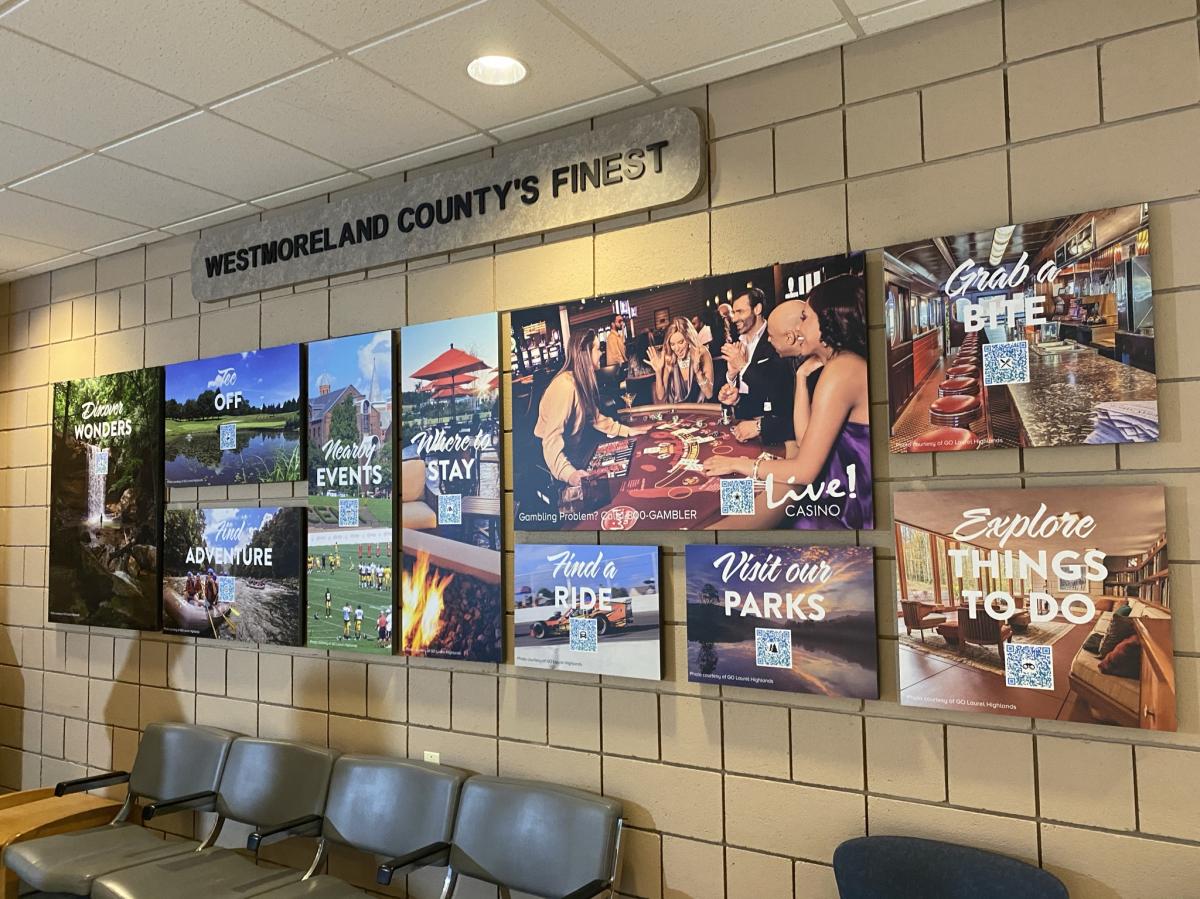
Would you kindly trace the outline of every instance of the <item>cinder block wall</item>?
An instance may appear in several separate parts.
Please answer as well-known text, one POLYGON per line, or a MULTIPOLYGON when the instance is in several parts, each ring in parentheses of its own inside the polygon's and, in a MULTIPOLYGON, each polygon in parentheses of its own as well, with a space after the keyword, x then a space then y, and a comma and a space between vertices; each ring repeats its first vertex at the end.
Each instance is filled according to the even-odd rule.
MULTIPOLYGON (((417 757, 427 748, 468 769, 565 781, 623 799, 630 823, 622 891, 626 896, 755 898, 836 896, 830 861, 838 841, 859 834, 907 833, 972 843, 1040 863, 1063 877, 1076 897, 1196 896, 1200 856, 1200 622, 1193 597, 1200 552, 1200 182, 1200 69, 1196 0, 998 0, 951 16, 670 98, 706 114, 711 140, 711 179, 701 197, 681 207, 199 307, 190 292, 188 236, 13 283, 0 313, 0 785, 17 789, 131 762, 141 726, 167 718, 212 723, 259 735, 417 757), (1151 200, 1162 440, 1152 445, 888 457, 880 296, 872 294, 874 433, 881 529, 826 538, 876 547, 883 702, 839 701, 686 683, 682 546, 712 535, 639 534, 666 547, 665 678, 660 684, 489 666, 394 659, 365 662, 337 653, 251 649, 206 641, 45 625, 50 390, 52 381, 490 310, 513 308, 1139 200, 1151 200), (902 708, 897 704, 890 492, 933 479, 933 487, 1161 484, 1167 487, 1180 725, 1178 735, 902 708)), ((301 499, 299 485, 174 492, 173 502, 301 499)), ((432 878, 412 878, 413 895, 430 895, 432 878)), ((369 875, 366 864, 339 859, 339 869, 369 875)))

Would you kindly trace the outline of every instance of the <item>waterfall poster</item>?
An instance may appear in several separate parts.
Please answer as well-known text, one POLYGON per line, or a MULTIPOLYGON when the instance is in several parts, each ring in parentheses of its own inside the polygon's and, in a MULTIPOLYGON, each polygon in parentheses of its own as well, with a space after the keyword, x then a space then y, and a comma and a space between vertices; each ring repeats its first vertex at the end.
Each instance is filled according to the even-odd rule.
POLYGON ((218 639, 292 646, 303 645, 303 617, 300 587, 303 511, 300 507, 168 508, 164 519, 163 632, 218 639))
POLYGON ((162 468, 161 367, 54 384, 49 555, 48 620, 61 623, 152 630, 159 627, 159 582, 161 538, 162 468))
POLYGON ((606 546, 519 544, 515 547, 514 582, 515 662, 516 666, 622 676, 656 680, 661 677, 659 552, 657 546, 606 546))
POLYGON ((686 547, 688 681, 851 698, 879 698, 873 560, 871 547, 694 545, 686 547))
POLYGON ((493 313, 401 328, 401 503, 403 562, 401 594, 401 650, 408 655, 461 660, 497 662, 502 660, 503 609, 501 575, 500 421, 497 318, 493 313))
POLYGON ((166 481, 167 487, 193 487, 295 481, 303 478, 299 345, 287 345, 174 364, 166 367, 165 435, 166 481))
POLYGON ((331 339, 308 344, 307 442, 308 476, 306 585, 307 607, 307 645, 316 648, 388 655, 392 651, 393 587, 393 427, 392 390, 393 353, 391 332, 385 331, 331 339))

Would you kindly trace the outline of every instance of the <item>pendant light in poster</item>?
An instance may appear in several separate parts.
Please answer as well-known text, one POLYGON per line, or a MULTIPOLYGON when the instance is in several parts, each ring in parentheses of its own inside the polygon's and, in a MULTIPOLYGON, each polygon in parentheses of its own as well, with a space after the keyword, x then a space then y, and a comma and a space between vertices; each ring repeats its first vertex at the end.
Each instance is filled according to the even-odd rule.
POLYGON ((402 400, 400 453, 402 573, 400 593, 400 648, 407 655, 462 660, 496 662, 502 659, 500 424, 497 318, 493 313, 401 328, 400 385, 402 400))

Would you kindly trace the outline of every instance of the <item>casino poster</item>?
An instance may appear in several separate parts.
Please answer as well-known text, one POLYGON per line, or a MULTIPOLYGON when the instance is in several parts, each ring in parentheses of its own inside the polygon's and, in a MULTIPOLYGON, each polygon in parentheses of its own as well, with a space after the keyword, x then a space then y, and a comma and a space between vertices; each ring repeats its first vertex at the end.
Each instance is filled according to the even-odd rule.
POLYGON ((307 444, 308 476, 306 582, 307 614, 307 645, 316 648, 372 654, 391 654, 394 586, 393 571, 393 409, 392 404, 393 342, 390 330, 314 342, 307 345, 307 444))
POLYGON ((512 312, 510 337, 513 435, 515 527, 523 531, 758 529, 834 530, 875 527, 870 446, 864 253, 782 264, 702 279, 512 312))
POLYGON ((50 622, 149 630, 159 627, 159 579, 161 555, 162 473, 161 367, 54 384, 50 498, 48 615, 50 622))
POLYGON ((166 487, 190 487, 296 481, 303 479, 299 345, 291 345, 249 351, 166 366, 165 437, 166 487))
POLYGON ((515 662, 517 666, 658 680, 661 676, 659 551, 657 547, 517 544, 515 548, 514 579, 515 662))
POLYGON ((501 580, 501 524, 500 421, 497 318, 493 313, 401 328, 400 383, 402 406, 400 419, 402 580, 400 590, 400 650, 407 655, 460 660, 495 662, 502 661, 503 598, 501 580))
POLYGON ((1169 731, 1177 729, 1171 603, 1164 490, 1161 486, 1088 487, 900 492, 894 495, 900 702, 904 705, 1169 731))
POLYGON ((293 507, 198 508, 168 509, 164 520, 163 632, 226 640, 290 646, 303 645, 304 618, 301 588, 304 509, 293 507))
POLYGON ((873 562, 871 547, 690 545, 686 549, 688 680, 692 682, 788 691, 827 696, 876 699, 879 695, 873 562))

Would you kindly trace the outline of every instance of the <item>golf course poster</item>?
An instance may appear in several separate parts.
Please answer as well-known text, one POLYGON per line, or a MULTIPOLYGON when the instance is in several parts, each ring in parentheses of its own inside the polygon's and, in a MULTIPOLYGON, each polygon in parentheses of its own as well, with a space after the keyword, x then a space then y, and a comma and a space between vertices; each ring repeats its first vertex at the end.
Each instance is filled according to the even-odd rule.
POLYGON ((400 648, 404 654, 458 660, 497 662, 502 660, 500 425, 497 318, 493 313, 401 328, 401 471, 402 565, 400 648))
POLYGON ((303 617, 300 587, 303 508, 293 507, 190 508, 166 510, 164 529, 163 627, 165 633, 267 644, 294 646, 303 645, 303 617))
POLYGON ((54 384, 50 499, 48 619, 52 622, 149 630, 159 627, 159 583, 161 536, 162 470, 161 367, 54 384))
POLYGON ((516 544, 514 578, 514 658, 517 666, 623 676, 656 680, 661 677, 659 579, 659 550, 654 546, 516 544))
POLYGON ((165 434, 166 480, 167 487, 193 487, 294 481, 303 479, 301 424, 299 345, 287 345, 174 364, 166 367, 165 434))
POLYGON ((392 652, 393 588, 393 486, 392 333, 384 331, 308 343, 307 442, 308 475, 306 585, 307 607, 307 645, 316 648, 379 654, 392 652))

